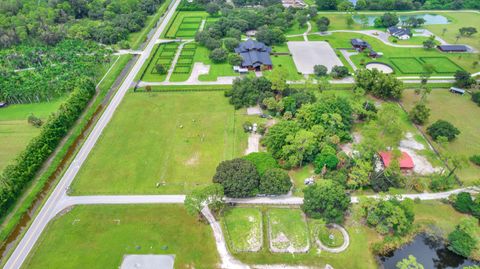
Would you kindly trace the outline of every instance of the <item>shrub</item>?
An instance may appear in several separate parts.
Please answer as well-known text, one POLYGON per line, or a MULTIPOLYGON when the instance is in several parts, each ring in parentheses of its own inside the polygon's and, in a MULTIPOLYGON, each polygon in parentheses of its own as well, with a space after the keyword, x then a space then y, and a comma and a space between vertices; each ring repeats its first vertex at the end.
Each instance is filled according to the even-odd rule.
POLYGON ((477 241, 474 236, 474 231, 476 224, 472 219, 463 219, 460 224, 456 226, 455 230, 448 235, 448 239, 449 243, 448 249, 460 255, 465 257, 469 257, 472 251, 475 249, 477 241))
POLYGON ((334 148, 330 146, 325 146, 322 150, 320 154, 317 155, 314 161, 315 168, 315 172, 317 173, 321 173, 325 166, 328 169, 332 170, 336 169, 339 162, 339 160, 336 155, 336 152, 334 148))
POLYGON ((275 168, 279 168, 279 166, 277 162, 270 153, 264 152, 253 152, 243 157, 243 159, 247 160, 253 163, 258 171, 259 175, 263 175, 265 172, 267 170, 275 168))
POLYGON ((457 70, 454 76, 455 78, 455 85, 459 87, 462 87, 469 88, 476 83, 475 79, 471 77, 471 74, 466 71, 462 70, 457 70))
POLYGON ((30 114, 27 120, 27 122, 33 126, 38 128, 42 126, 43 125, 43 121, 39 118, 32 114, 30 114))
POLYGON ((315 65, 314 68, 314 73, 315 75, 320 77, 325 76, 327 75, 328 71, 327 67, 323 65, 315 65))
POLYGON ((240 66, 243 60, 243 59, 240 55, 233 53, 232 53, 228 55, 228 63, 234 66, 240 66))
POLYGON ((277 195, 284 194, 288 193, 292 186, 290 178, 287 172, 279 168, 271 168, 266 170, 263 175, 260 179, 260 183, 259 187, 260 193, 273 195, 277 195))
POLYGON ((427 128, 427 133, 435 140, 437 140, 439 136, 440 137, 445 137, 450 141, 457 137, 456 136, 460 134, 460 131, 450 123, 444 120, 437 120, 436 122, 431 125, 427 128))
POLYGON ((476 165, 480 166, 480 155, 474 155, 470 157, 469 160, 476 165))
POLYGON ((466 192, 460 192, 457 196, 455 201, 453 205, 456 210, 462 213, 470 213, 471 209, 471 205, 473 204, 473 201, 471 196, 470 193, 466 192))
POLYGON ((404 201, 400 201, 395 198, 388 199, 390 200, 374 199, 368 199, 362 202, 361 205, 363 211, 362 214, 365 218, 367 223, 372 226, 374 226, 377 231, 382 234, 387 234, 392 233, 395 235, 405 235, 412 229, 414 220, 413 201, 409 199, 405 199, 404 201))
POLYGON ((249 197, 253 196, 258 192, 259 176, 254 164, 249 161, 242 159, 235 159, 221 162, 217 167, 216 172, 213 178, 213 182, 221 184, 224 188, 224 192, 227 197, 232 197, 236 198, 243 197, 249 197))
POLYGON ((476 91, 478 92, 473 93, 471 98, 473 102, 477 103, 480 107, 480 91, 476 91))
POLYGON ((224 41, 225 48, 229 51, 233 52, 236 47, 238 47, 238 46, 240 42, 239 40, 235 38, 229 37, 230 38, 225 38, 224 41))
POLYGON ((156 64, 155 66, 155 70, 156 70, 158 74, 166 74, 167 72, 167 70, 164 65, 160 64, 156 64))
POLYGON ((430 189, 436 192, 449 190, 450 189, 454 186, 455 182, 455 179, 452 177, 448 177, 441 175, 436 175, 432 177, 430 184, 430 189))

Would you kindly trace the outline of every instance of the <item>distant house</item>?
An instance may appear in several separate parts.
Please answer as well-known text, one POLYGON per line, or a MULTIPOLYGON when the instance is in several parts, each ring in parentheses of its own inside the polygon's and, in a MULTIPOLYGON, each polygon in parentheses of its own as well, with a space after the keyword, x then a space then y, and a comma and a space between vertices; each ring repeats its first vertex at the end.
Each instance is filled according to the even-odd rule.
POLYGON ((353 47, 354 48, 361 51, 367 48, 371 48, 370 44, 362 39, 354 38, 355 39, 351 39, 351 43, 353 47))
POLYGON ((387 29, 387 32, 391 35, 401 40, 403 40, 410 39, 410 38, 412 34, 410 30, 411 29, 396 26, 392 26, 387 29))
POLYGON ((0 108, 3 108, 7 106, 7 103, 5 102, 0 101, 0 108))
POLYGON ((465 94, 465 90, 463 89, 458 88, 454 87, 451 87, 449 91, 452 93, 460 94, 463 95, 465 94))
MULTIPOLYGON (((412 159, 410 155, 407 153, 402 151, 401 154, 399 161, 400 169, 405 170, 411 170, 414 168, 414 164, 412 159)), ((379 152, 379 155, 384 166, 385 167, 389 167, 393 158, 393 153, 390 151, 385 151, 383 152, 379 152)))
POLYGON ((240 43, 238 47, 234 51, 239 54, 243 59, 242 63, 240 67, 242 68, 246 68, 250 70, 260 70, 261 68, 268 69, 272 69, 272 62, 270 56, 271 48, 265 45, 264 43, 252 40, 253 39, 248 39, 247 41, 240 43))
POLYGON ((468 51, 468 47, 464 45, 440 45, 436 47, 443 52, 466 52, 468 51))

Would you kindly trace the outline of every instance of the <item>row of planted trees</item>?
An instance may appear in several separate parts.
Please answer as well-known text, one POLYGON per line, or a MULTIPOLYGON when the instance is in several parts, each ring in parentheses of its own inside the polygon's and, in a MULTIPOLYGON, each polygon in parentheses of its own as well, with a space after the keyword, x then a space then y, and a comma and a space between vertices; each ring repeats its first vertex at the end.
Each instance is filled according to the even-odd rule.
POLYGON ((81 114, 95 93, 95 85, 91 79, 83 78, 77 82, 77 83, 69 97, 60 107, 57 112, 53 113, 42 127, 40 134, 31 140, 24 151, 18 156, 12 164, 6 167, 0 177, 0 215, 4 215, 21 194, 24 189, 33 179, 43 164, 58 145, 62 139, 81 114))

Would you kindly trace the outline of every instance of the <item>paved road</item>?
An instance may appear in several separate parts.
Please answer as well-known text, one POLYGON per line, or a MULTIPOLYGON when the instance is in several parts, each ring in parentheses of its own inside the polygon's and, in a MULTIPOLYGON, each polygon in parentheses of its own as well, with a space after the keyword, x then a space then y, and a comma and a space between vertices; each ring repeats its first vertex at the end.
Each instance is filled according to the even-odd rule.
POLYGON ((175 0, 170 7, 165 16, 160 19, 162 21, 145 48, 143 52, 120 87, 110 103, 73 161, 37 216, 7 262, 4 268, 9 269, 16 269, 20 268, 25 259, 51 218, 55 216, 58 205, 62 203, 66 198, 66 190, 71 183, 104 129, 112 117, 117 107, 118 107, 124 96, 134 81, 135 77, 149 56, 157 40, 174 14, 175 10, 179 4, 181 0, 175 0))

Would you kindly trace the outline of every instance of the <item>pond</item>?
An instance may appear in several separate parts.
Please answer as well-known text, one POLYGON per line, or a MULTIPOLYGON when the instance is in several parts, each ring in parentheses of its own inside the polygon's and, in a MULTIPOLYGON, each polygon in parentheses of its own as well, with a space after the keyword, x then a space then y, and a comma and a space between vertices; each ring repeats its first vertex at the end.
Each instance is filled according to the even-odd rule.
POLYGON ((412 255, 416 257, 418 262, 422 264, 424 268, 439 269, 459 269, 465 266, 476 265, 480 265, 480 264, 458 255, 447 249, 446 245, 444 244, 442 240, 434 236, 430 236, 425 234, 419 234, 411 243, 406 245, 402 248, 394 251, 388 255, 379 257, 380 261, 384 269, 396 269, 396 263, 409 256, 412 255))
MULTIPOLYGON (((426 20, 425 25, 442 24, 448 24, 449 20, 444 16, 436 14, 417 14, 413 15, 400 15, 399 17, 400 23, 407 20, 409 17, 422 18, 426 20)), ((379 17, 381 15, 368 15, 364 16, 368 19, 368 26, 373 26, 374 24, 375 19, 379 17)), ((361 24, 362 24, 361 17, 361 15, 354 15, 353 18, 356 23, 361 24)))

